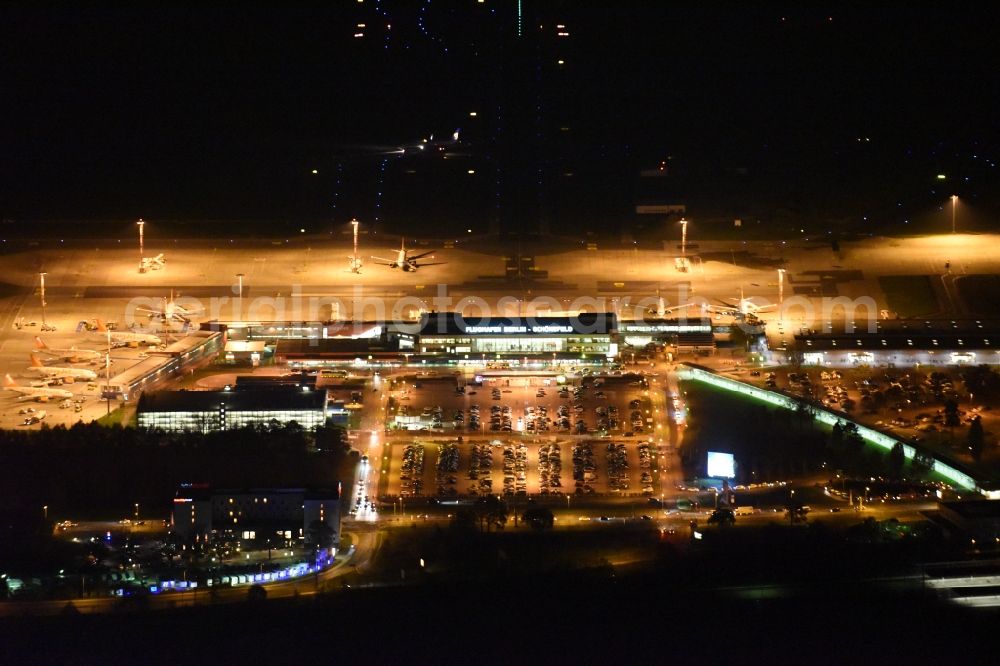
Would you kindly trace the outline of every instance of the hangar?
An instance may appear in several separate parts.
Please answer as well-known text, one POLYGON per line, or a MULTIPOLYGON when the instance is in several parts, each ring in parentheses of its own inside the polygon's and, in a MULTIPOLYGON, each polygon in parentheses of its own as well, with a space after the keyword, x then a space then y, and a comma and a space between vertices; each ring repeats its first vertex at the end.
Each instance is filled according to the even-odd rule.
POLYGON ((863 330, 852 332, 837 331, 827 332, 805 331, 795 336, 795 349, 801 352, 805 364, 846 366, 871 365, 929 366, 1000 364, 1000 322, 981 320, 895 320, 879 321, 874 332, 863 330))

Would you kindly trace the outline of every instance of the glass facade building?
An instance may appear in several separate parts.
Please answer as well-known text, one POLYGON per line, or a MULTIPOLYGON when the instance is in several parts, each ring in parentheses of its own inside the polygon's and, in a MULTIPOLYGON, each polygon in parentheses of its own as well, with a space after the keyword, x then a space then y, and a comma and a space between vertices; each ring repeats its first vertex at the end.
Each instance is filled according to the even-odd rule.
POLYGON ((140 427, 162 429, 168 431, 211 431, 235 429, 250 425, 265 425, 275 422, 283 425, 293 421, 310 430, 327 422, 327 395, 325 390, 292 387, 288 389, 268 389, 221 391, 164 391, 143 393, 138 404, 138 423, 140 427))
POLYGON ((463 317, 454 313, 431 313, 425 316, 418 337, 418 351, 423 354, 489 354, 493 355, 578 354, 592 354, 611 357, 617 352, 612 339, 616 323, 614 315, 609 313, 582 313, 573 317, 528 316, 521 318, 493 317, 463 317))

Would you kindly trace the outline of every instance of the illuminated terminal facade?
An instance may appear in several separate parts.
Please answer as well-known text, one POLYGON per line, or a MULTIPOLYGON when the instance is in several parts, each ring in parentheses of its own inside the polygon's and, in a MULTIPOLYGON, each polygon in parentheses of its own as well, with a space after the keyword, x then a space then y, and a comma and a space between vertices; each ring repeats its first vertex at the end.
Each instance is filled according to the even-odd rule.
POLYGON ((421 354, 476 355, 534 355, 545 354, 568 355, 592 355, 613 358, 618 354, 618 344, 612 340, 616 324, 615 314, 607 313, 584 313, 570 317, 534 316, 519 318, 493 317, 463 317, 454 313, 430 313, 424 317, 418 337, 418 349, 421 354))
POLYGON ((538 315, 518 317, 465 317, 455 312, 430 312, 422 315, 419 321, 385 322, 209 322, 203 325, 207 330, 227 333, 227 351, 235 342, 261 344, 278 364, 301 368, 313 368, 347 364, 359 366, 410 363, 460 363, 495 359, 577 359, 589 363, 600 363, 618 358, 622 347, 643 347, 651 343, 670 346, 679 352, 712 352, 719 332, 707 318, 695 318, 620 320, 612 313, 583 313, 573 316, 538 315))
POLYGON ((311 389, 307 386, 300 388, 295 387, 283 390, 269 389, 226 391, 163 391, 143 393, 138 404, 138 427, 174 431, 214 431, 235 429, 250 425, 266 425, 276 422, 283 425, 294 421, 309 431, 325 423, 327 418, 327 394, 325 390, 311 389))
POLYGON ((634 347, 643 347, 650 344, 665 343, 674 345, 678 351, 694 351, 715 348, 715 335, 711 321, 706 318, 681 318, 671 319, 622 320, 618 325, 618 335, 622 343, 634 347))

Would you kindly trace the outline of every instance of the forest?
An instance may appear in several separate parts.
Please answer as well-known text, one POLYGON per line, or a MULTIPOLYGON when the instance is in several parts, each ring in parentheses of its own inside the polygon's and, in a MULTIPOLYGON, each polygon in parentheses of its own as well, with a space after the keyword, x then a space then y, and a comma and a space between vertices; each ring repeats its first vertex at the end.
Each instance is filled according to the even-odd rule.
POLYGON ((0 484, 0 516, 5 526, 32 523, 40 519, 59 520, 107 519, 132 516, 136 502, 143 516, 166 519, 175 490, 182 483, 207 483, 217 487, 334 487, 339 480, 349 485, 356 455, 350 455, 345 430, 330 423, 310 433, 294 422, 284 425, 275 422, 267 425, 215 432, 171 432, 94 424, 77 424, 68 428, 59 426, 32 431, 0 430, 0 468, 5 479, 0 484))

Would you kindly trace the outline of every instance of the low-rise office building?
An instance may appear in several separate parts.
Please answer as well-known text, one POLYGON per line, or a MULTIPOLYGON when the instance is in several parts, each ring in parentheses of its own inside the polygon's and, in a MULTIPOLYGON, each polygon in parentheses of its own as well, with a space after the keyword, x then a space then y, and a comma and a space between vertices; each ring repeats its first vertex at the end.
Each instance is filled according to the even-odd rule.
POLYGON ((161 391, 142 394, 138 404, 138 426, 146 428, 155 428, 171 431, 213 431, 234 429, 250 425, 266 425, 272 422, 286 424, 293 421, 310 430, 324 424, 327 418, 327 394, 325 390, 311 388, 305 386, 276 389, 260 389, 209 391, 161 391))

